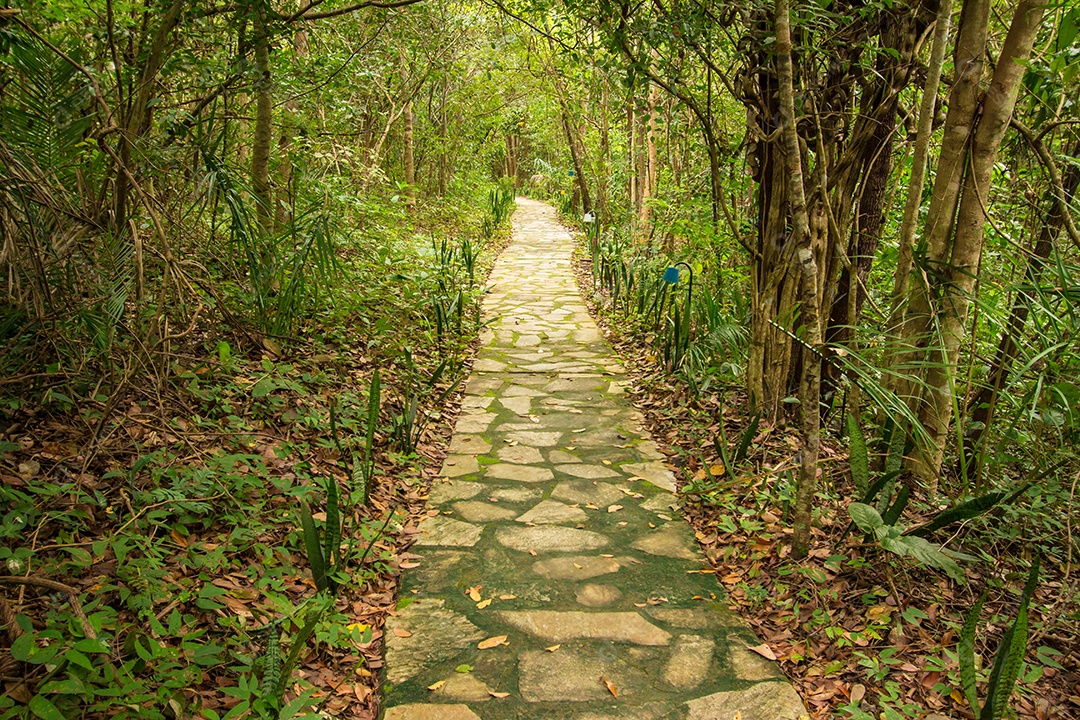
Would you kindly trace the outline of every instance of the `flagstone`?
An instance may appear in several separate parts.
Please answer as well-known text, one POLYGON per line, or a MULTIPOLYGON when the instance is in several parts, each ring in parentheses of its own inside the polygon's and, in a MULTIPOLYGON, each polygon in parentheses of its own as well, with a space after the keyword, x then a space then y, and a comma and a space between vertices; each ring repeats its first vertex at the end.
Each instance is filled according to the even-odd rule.
POLYGON ((553 463, 563 464, 570 463, 578 463, 583 462, 575 456, 561 450, 552 450, 548 452, 548 460, 553 463))
POLYGON ((681 689, 692 689, 698 687, 710 674, 710 667, 716 642, 714 639, 695 635, 683 635, 676 638, 673 650, 664 671, 664 679, 668 684, 681 689))
POLYGON ((517 629, 539 637, 548 642, 559 643, 582 638, 599 639, 653 646, 667 645, 671 637, 669 633, 650 623, 636 612, 592 612, 574 611, 564 612, 541 610, 529 611, 500 611, 496 613, 498 617, 517 629))
POLYGON ((667 523, 658 530, 643 536, 632 543, 631 547, 653 555, 668 557, 678 559, 695 560, 700 558, 700 554, 692 546, 688 527, 684 530, 682 525, 678 525, 674 523, 667 523))
POLYGON ((524 552, 565 552, 597 549, 606 546, 609 542, 608 538, 595 532, 552 525, 554 526, 524 527, 499 527, 496 532, 496 539, 504 546, 524 552))
POLYGON ((425 518, 418 526, 419 533, 415 545, 426 546, 470 547, 479 542, 483 529, 475 525, 450 518, 440 516, 425 518))
POLYGON ((626 497, 618 488, 608 483, 585 480, 561 481, 552 492, 551 497, 571 503, 578 503, 583 504, 592 503, 598 506, 604 506, 612 504, 626 497))
POLYGON ((500 404, 519 415, 528 415, 531 411, 531 396, 524 396, 503 397, 499 398, 500 404))
POLYGON ((573 556, 553 558, 536 562, 531 566, 534 572, 546 578, 554 580, 569 580, 576 581, 588 579, 602 575, 618 572, 623 565, 618 559, 593 556, 573 556))
POLYGON ((524 385, 519 385, 515 384, 510 386, 505 392, 499 394, 500 398, 509 397, 542 397, 547 394, 539 390, 528 388, 524 385))
POLYGON ((440 474, 446 477, 456 477, 479 472, 479 464, 475 455, 450 455, 444 461, 440 474))
POLYGON ((388 618, 385 636, 387 671, 387 680, 392 683, 400 683, 436 663, 454 657, 458 652, 484 637, 484 632, 462 615, 444 607, 444 601, 440 599, 416 600, 404 608, 396 615, 388 618))
POLYGON ((456 480, 442 481, 437 480, 433 484, 428 497, 429 503, 439 504, 455 500, 469 499, 477 495, 485 488, 484 484, 473 482, 456 480))
POLYGON ((461 405, 462 409, 485 409, 492 403, 495 398, 492 396, 485 396, 467 395, 462 398, 461 405))
POLYGON ((455 434, 451 441, 449 449, 450 454, 474 455, 487 454, 491 449, 491 444, 486 441, 481 437, 476 435, 471 435, 455 434))
POLYGON ((558 432, 522 431, 511 431, 506 434, 507 441, 515 442, 535 448, 548 447, 553 447, 557 445, 562 437, 562 433, 558 432))
POLYGON ((687 702, 688 715, 687 720, 715 720, 722 717, 740 717, 744 720, 796 720, 809 717, 799 697, 787 682, 762 682, 742 690, 719 692, 687 702))
POLYGON ((459 673, 455 672, 444 679, 444 684, 432 693, 433 698, 438 699, 446 698, 452 700, 471 702, 480 702, 487 701, 492 699, 490 687, 478 679, 471 673, 459 673))
POLYGON ((517 515, 516 511, 488 502, 476 501, 455 502, 452 507, 455 514, 467 521, 475 523, 480 522, 490 522, 510 519, 517 515))
POLYGON ((504 463, 497 463, 487 467, 485 472, 486 476, 492 478, 532 483, 543 482, 551 480, 555 477, 551 470, 545 467, 504 463))
POLYGON ((526 487, 500 487, 490 491, 488 495, 492 500, 514 503, 523 503, 541 497, 542 492, 538 489, 526 487))
POLYGON ((621 477, 621 473, 601 464, 591 464, 579 463, 575 464, 557 465, 556 469, 561 473, 584 479, 597 479, 617 477, 621 477))
POLYGON ((752 681, 770 680, 780 678, 781 674, 775 665, 756 653, 741 646, 733 645, 728 650, 728 660, 736 677, 741 680, 752 681))
POLYGON ((507 366, 506 363, 484 358, 476 360, 473 364, 472 368, 474 372, 499 372, 505 370, 507 366))
POLYGON ((619 467, 625 472, 643 479, 655 485, 674 493, 676 489, 673 475, 669 469, 660 462, 646 462, 644 463, 624 463, 619 467))
POLYGON ((481 718, 469 709, 467 705, 461 704, 442 704, 412 703, 389 708, 385 713, 384 720, 481 720, 481 718))
POLYGON ((539 450, 528 446, 518 445, 503 447, 496 452, 496 456, 502 461, 518 464, 540 464, 545 461, 539 450))
POLYGON ((518 522, 537 524, 552 524, 584 522, 587 518, 586 514, 583 510, 552 500, 544 500, 523 514, 516 518, 518 522))
POLYGON ((622 592, 617 588, 611 585, 588 583, 580 587, 575 594, 575 600, 580 604, 589 607, 601 607, 609 605, 615 602, 622 596, 622 592))
POLYGON ((470 433, 475 434, 482 433, 488 429, 491 424, 498 416, 493 413, 485 413, 476 414, 464 414, 460 415, 455 427, 455 433, 470 433))

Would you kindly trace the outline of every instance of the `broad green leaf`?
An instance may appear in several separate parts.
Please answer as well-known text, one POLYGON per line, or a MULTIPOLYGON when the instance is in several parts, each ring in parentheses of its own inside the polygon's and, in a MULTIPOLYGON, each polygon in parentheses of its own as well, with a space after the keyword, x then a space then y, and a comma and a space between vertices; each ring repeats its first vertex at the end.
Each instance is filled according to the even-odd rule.
POLYGON ((865 438, 860 427, 858 418, 855 413, 848 413, 847 422, 849 437, 850 458, 849 462, 853 482, 856 492, 860 496, 865 495, 869 486, 869 463, 868 452, 865 438))
POLYGON ((853 502, 848 506, 848 511, 853 520, 860 529, 867 533, 873 533, 880 528, 884 528, 884 523, 880 514, 872 507, 863 503, 853 502))
POLYGON ((40 695, 35 695, 29 702, 28 707, 35 716, 44 720, 66 720, 64 715, 60 711, 51 701, 40 695))

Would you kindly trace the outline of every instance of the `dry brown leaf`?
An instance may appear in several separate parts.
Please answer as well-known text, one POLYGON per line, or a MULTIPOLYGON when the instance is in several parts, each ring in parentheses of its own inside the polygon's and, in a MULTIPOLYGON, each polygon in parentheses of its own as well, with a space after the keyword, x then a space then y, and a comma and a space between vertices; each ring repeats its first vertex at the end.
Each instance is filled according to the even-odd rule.
POLYGON ((476 604, 477 609, 483 609, 489 606, 492 602, 494 598, 489 598, 476 604))
POLYGON ((761 645, 749 647, 750 650, 769 660, 774 661, 778 658, 768 644, 762 643, 761 645))
POLYGON ((609 692, 611 693, 613 697, 618 697, 616 686, 610 681, 603 676, 599 677, 609 692))
POLYGON ((485 649, 490 649, 506 643, 508 636, 504 635, 492 637, 478 643, 478 649, 484 650, 485 649))
POLYGON ((558 650, 561 646, 561 644, 557 644, 555 645, 549 646, 545 648, 544 649, 549 652, 554 652, 558 650))
POLYGON ((394 627, 392 631, 394 635, 398 637, 405 638, 411 637, 412 633, 409 631, 399 627, 394 627))
POLYGON ((430 691, 435 691, 442 687, 442 686, 446 684, 447 680, 440 680, 430 685, 426 688, 430 691))
POLYGON ((615 504, 608 506, 607 511, 609 513, 613 513, 623 509, 622 505, 615 504))
POLYGON ((470 587, 465 593, 475 602, 479 602, 482 598, 480 591, 482 587, 481 585, 476 585, 478 586, 470 587))
POLYGON ((515 599, 517 595, 509 594, 499 595, 499 599, 504 601, 509 600, 515 599))
POLYGON ((490 695, 495 698, 501 699, 509 696, 511 694, 508 692, 500 692, 488 690, 490 695))

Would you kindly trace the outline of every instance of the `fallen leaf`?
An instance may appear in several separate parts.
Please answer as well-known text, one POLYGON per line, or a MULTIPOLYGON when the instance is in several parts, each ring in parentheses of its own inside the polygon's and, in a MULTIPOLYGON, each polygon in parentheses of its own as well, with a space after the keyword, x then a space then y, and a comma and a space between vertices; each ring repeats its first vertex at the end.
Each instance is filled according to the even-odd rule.
POLYGON ((762 643, 761 645, 749 647, 750 650, 772 661, 776 661, 777 657, 768 644, 762 643))
POLYGON ((609 460, 604 459, 606 460, 601 460, 602 464, 607 465, 605 466, 609 466, 613 463, 609 460))
POLYGON ((462 673, 467 673, 473 671, 473 666, 467 664, 463 664, 455 667, 455 672, 462 673))
POLYGON ((554 652, 558 650, 561 646, 561 644, 558 644, 544 648, 546 651, 550 652, 554 652))
POLYGON ((499 595, 499 599, 504 601, 509 600, 515 599, 517 595, 509 594, 499 595))
POLYGON ((430 685, 426 688, 430 691, 435 691, 442 687, 442 686, 446 684, 447 680, 440 680, 430 685))
POLYGON ((850 698, 851 703, 857 705, 864 698, 866 691, 866 687, 861 684, 856 684, 851 687, 850 698))
POLYGON ((613 513, 623 509, 622 505, 615 504, 608 506, 607 511, 609 513, 613 513))
POLYGON ((394 635, 403 638, 407 638, 412 636, 411 632, 399 627, 394 627, 392 631, 394 635))
POLYGON ((618 696, 617 690, 614 684, 603 676, 599 677, 606 687, 608 691, 612 694, 612 696, 617 698, 618 696))
POLYGON ((486 649, 490 649, 506 643, 508 635, 500 635, 489 638, 480 642, 477 647, 482 650, 486 649))
POLYGON ((583 566, 575 562, 573 565, 576 569, 583 569, 583 566))
POLYGON ((468 589, 465 593, 475 602, 479 602, 482 598, 480 591, 482 587, 481 585, 477 585, 468 589))
POLYGON ((501 699, 509 696, 511 694, 508 692, 502 692, 492 691, 488 690, 490 695, 495 698, 501 699))
POLYGON ((489 598, 476 604, 477 609, 483 609, 489 606, 492 602, 494 598, 489 598))

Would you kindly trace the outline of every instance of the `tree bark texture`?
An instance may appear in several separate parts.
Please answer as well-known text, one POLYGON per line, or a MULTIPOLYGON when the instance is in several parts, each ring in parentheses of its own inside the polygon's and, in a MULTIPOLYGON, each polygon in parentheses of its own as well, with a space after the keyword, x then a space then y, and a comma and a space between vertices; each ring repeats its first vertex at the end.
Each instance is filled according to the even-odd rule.
POLYGON ((1043 14, 1043 5, 1037 0, 1021 0, 1015 12, 992 79, 982 103, 981 114, 970 148, 970 168, 965 176, 957 216, 951 256, 939 289, 941 298, 939 310, 940 353, 932 349, 926 376, 927 400, 921 407, 920 420, 930 436, 931 444, 918 467, 919 474, 930 483, 931 492, 935 490, 953 412, 953 381, 961 342, 964 337, 968 310, 977 281, 985 233, 991 178, 1001 142, 1009 125, 1029 57, 1043 14))

